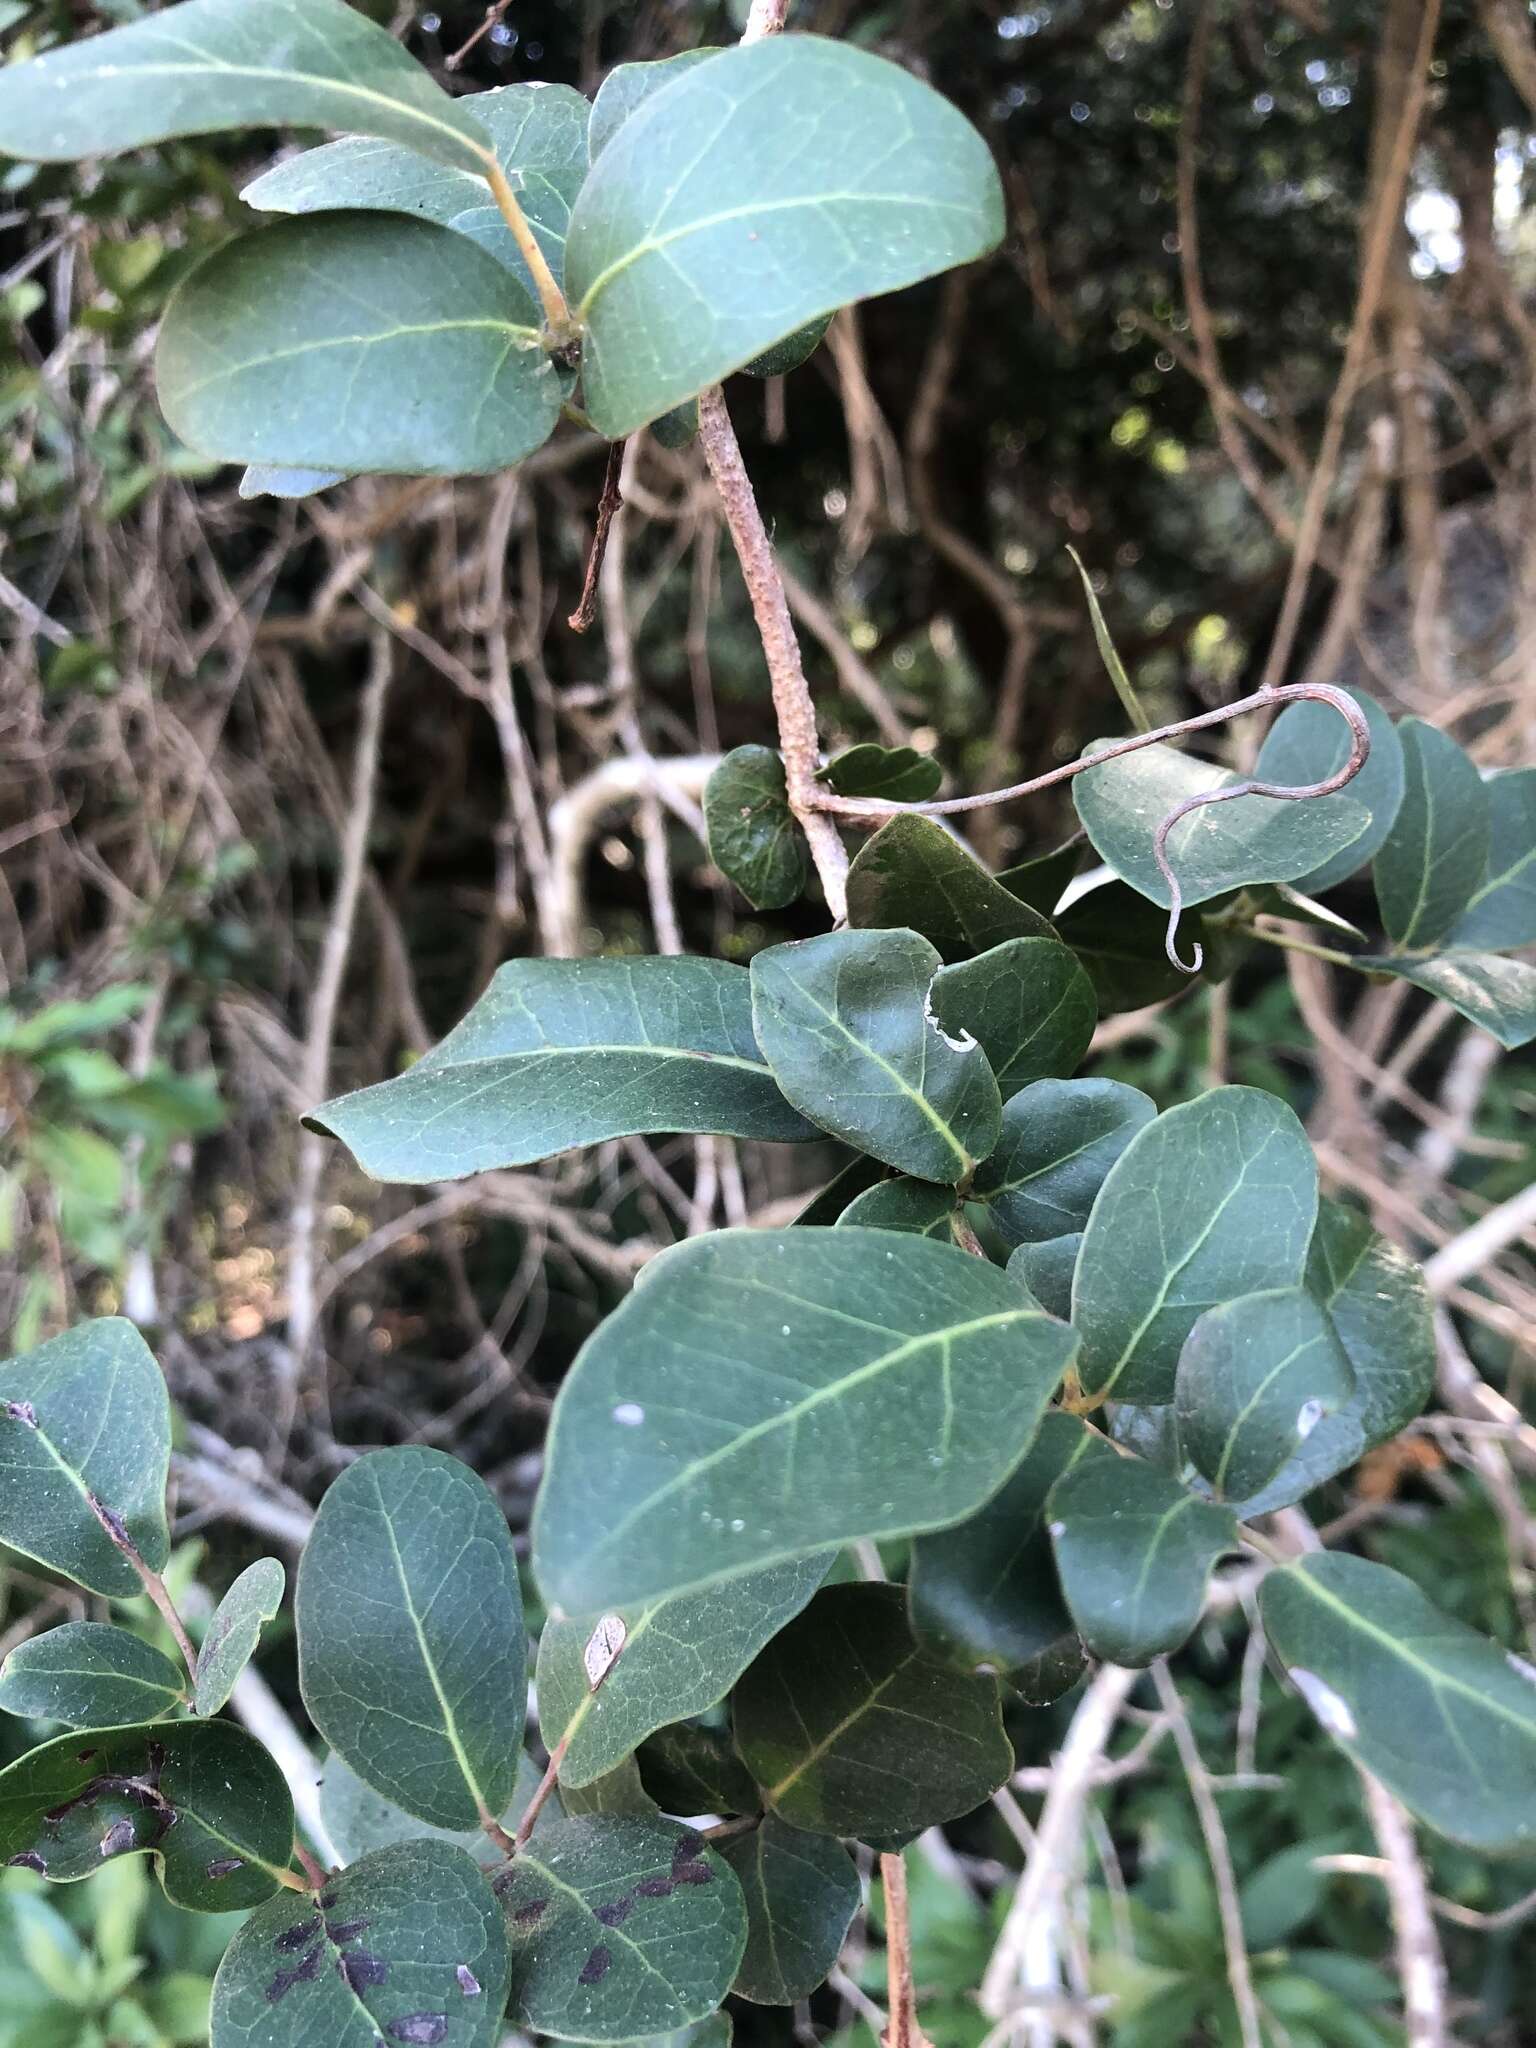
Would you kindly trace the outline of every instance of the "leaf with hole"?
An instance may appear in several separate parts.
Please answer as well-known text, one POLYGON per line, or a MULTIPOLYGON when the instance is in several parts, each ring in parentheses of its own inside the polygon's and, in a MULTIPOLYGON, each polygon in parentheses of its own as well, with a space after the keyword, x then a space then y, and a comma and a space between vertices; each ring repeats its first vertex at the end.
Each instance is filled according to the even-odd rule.
POLYGON ((1055 936, 1051 924, 1005 887, 935 820, 910 815, 895 818, 873 835, 855 857, 848 875, 848 916, 853 927, 915 930, 937 947, 947 964, 970 957, 1017 938, 1055 936))
POLYGON ((1003 1273, 947 1244, 856 1228, 723 1231, 678 1245, 651 1262, 642 1283, 586 1343, 557 1398, 534 1525, 534 1563, 545 1597, 575 1616, 686 1591, 845 1542, 947 1525, 976 1510, 1022 1457, 1073 1354, 1075 1336, 1024 1301, 1003 1273))
POLYGON ((1400 978, 1452 1006, 1464 1018, 1491 1034, 1507 1051, 1519 1050, 1536 1038, 1536 965, 1490 953, 1446 953, 1424 957, 1356 956, 1352 964, 1360 969, 1400 978))
POLYGON ((1039 1079, 1006 1104, 998 1146, 978 1170, 974 1186, 975 1197, 989 1204, 996 1227, 1009 1244, 1041 1243, 1083 1230, 1105 1176, 1137 1133, 1156 1118, 1156 1105, 1140 1091, 1120 1082, 1094 1078, 1078 1080, 1039 1079))
POLYGON ((838 1227, 855 1226, 908 1232, 949 1243, 957 1242, 955 1226, 962 1219, 954 1188, 901 1176, 882 1181, 850 1202, 838 1219, 838 1227))
POLYGON ((256 1911, 236 1935, 215 1977, 211 2015, 211 2048, 271 2048, 271 2044, 324 2042, 335 2048, 490 2048, 500 2035, 509 1978, 508 1941, 499 1907, 486 1876, 463 1851, 443 1842, 424 1839, 378 1850, 330 1878, 320 1898, 287 1894, 256 1911))
POLYGON ((70 1623, 24 1640, 11 1650, 0 1669, 0 1711, 31 1719, 54 1720, 74 1729, 138 1725, 162 1717, 185 1703, 186 1678, 160 1650, 124 1629, 93 1622, 70 1623))
POLYGON ((1442 943, 1449 949, 1493 952, 1536 943, 1536 767, 1493 775, 1485 784, 1489 819, 1489 857, 1483 878, 1442 943))
MULTIPOLYGON (((1342 851, 1298 878, 1300 888, 1310 893, 1322 892, 1349 878, 1374 857, 1389 835, 1403 799, 1405 775, 1403 746, 1389 716, 1376 701, 1358 690, 1348 692, 1363 712, 1370 734, 1370 750, 1365 764, 1342 792, 1306 802, 1308 819, 1326 816, 1342 804, 1362 804, 1371 812, 1366 830, 1342 851)), ((1341 715, 1324 702, 1304 699, 1288 705, 1265 738, 1254 771, 1259 780, 1299 787, 1328 779, 1345 765, 1354 741, 1341 715)))
POLYGON ((493 1495, 473 1471, 446 1454, 418 1446, 369 1453, 346 1469, 323 1498, 298 1573, 295 1602, 301 1689, 310 1718, 325 1740, 370 1784, 406 1810, 445 1829, 463 1830, 501 1812, 513 1795, 526 1711, 526 1647, 517 1564, 510 1533, 493 1495))
POLYGON ((783 1093, 797 1109, 855 1147, 916 1178, 952 1185, 968 1176, 997 1142, 1000 1112, 999 1091, 986 1057, 975 1044, 950 1038, 933 1016, 928 995, 941 962, 933 947, 913 931, 842 931, 763 950, 754 956, 751 967, 755 1034, 783 1093))
POLYGON ((827 1588, 769 1645, 739 1683, 731 1705, 737 1748, 773 1812, 794 1827, 821 1834, 862 1836, 932 1826, 973 1810, 1004 1782, 1013 1767, 1013 1751, 1001 1724, 1001 1697, 995 1676, 963 1672, 919 1643, 911 1631, 900 1587, 854 1583, 827 1588))
POLYGON ((1006 1264, 1009 1277, 1018 1280, 1047 1313, 1063 1321, 1071 1320, 1072 1290, 1084 1235, 1079 1230, 1036 1243, 1024 1242, 1013 1251, 1006 1264))
POLYGON ((637 1750, 635 1760, 645 1791, 665 1812, 682 1816, 753 1814, 758 1807, 757 1789, 725 1730, 698 1722, 683 1722, 658 1730, 637 1750))
POLYGON ((1097 1020, 1097 1003, 1091 981, 1070 950, 1056 938, 1043 936, 1011 940, 974 958, 943 969, 934 980, 930 1007, 949 1037, 971 1035, 979 1042, 995 1073, 1004 1101, 1043 1077, 1070 1075, 1086 1056, 1097 1020))
POLYGON ((809 848, 788 805, 784 764, 779 755, 765 746, 749 745, 731 750, 711 773, 704 792, 704 810, 710 858, 757 910, 782 908, 802 895, 810 875, 809 848))
POLYGON ((217 1713, 226 1704, 241 1673, 254 1655, 264 1624, 278 1614, 286 1584, 285 1568, 276 1559, 265 1558, 255 1561, 240 1574, 219 1603, 198 1653, 193 1711, 204 1716, 217 1713))
POLYGON ((865 742, 840 752, 818 770, 816 779, 840 795, 897 802, 924 802, 936 796, 942 782, 942 766, 933 756, 905 746, 892 748, 865 742))
POLYGON ((836 1963, 862 1896, 858 1873, 847 1852, 837 1841, 789 1827, 771 1813, 752 1832, 723 1844, 721 1852, 736 1874, 747 1906, 747 1944, 732 1989, 736 1995, 758 2004, 787 2006, 809 1997, 836 1963))
MULTIPOLYGON (((478 1826, 462 1830, 440 1829, 419 1819, 378 1792, 355 1773, 341 1756, 331 1753, 324 1761, 319 1782, 321 1816, 333 1846, 347 1864, 382 1847, 425 1838, 443 1841, 467 1851, 483 1868, 496 1868, 505 1860, 505 1851, 478 1826)), ((498 1819, 505 1832, 512 1834, 544 1775, 525 1751, 518 1757, 515 1794, 498 1819)), ((547 1800, 534 1831, 561 1816, 558 1797, 547 1800)))
POLYGON ((170 1544, 164 1504, 172 1433, 169 1403, 161 1370, 136 1327, 124 1318, 104 1318, 82 1324, 29 1353, 0 1364, 0 1541, 105 1597, 131 1597, 142 1590, 136 1573, 89 1505, 93 1498, 117 1518, 149 1568, 159 1571, 168 1563, 170 1544))
POLYGON ((1490 802, 1487 787, 1467 754, 1446 734, 1416 718, 1407 718, 1398 728, 1405 769, 1404 795, 1391 831, 1376 857, 1373 873, 1383 924, 1394 944, 1405 949, 1424 949, 1442 941, 1471 904, 1489 864, 1490 802))
POLYGON ((590 161, 593 165, 623 124, 659 91, 699 63, 723 54, 723 47, 705 46, 657 60, 620 64, 607 75, 593 101, 589 120, 587 142, 590 161))

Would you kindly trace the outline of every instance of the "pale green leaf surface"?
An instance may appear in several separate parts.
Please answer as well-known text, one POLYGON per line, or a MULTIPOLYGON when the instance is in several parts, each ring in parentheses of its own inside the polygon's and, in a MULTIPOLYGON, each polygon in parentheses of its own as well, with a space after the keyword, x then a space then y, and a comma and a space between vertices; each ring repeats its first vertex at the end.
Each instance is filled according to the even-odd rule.
POLYGON ((755 2003, 786 2006, 808 1997, 822 1983, 837 1960, 862 1896, 858 1873, 846 1850, 838 1842, 789 1827, 771 1813, 750 1833, 723 1844, 722 1853, 741 1883, 747 1914, 747 1944, 732 1988, 736 1995, 755 2003))
POLYGON ((617 65, 605 78, 592 103, 587 132, 588 156, 593 164, 626 121, 656 93, 702 61, 721 55, 724 47, 706 46, 657 60, 617 65))
POLYGON ((1395 976, 1450 1004, 1461 1016, 1490 1033, 1507 1051, 1519 1050, 1536 1038, 1536 965, 1491 953, 1449 952, 1421 957, 1357 956, 1353 964, 1362 969, 1395 976))
MULTIPOLYGON (((365 1783, 340 1756, 332 1753, 324 1761, 319 1783, 321 1815, 333 1846, 346 1863, 393 1844, 428 1838, 449 1843, 468 1852, 483 1868, 498 1868, 505 1859, 505 1851, 478 1826, 462 1830, 440 1829, 413 1816, 365 1783)), ((512 1833, 544 1775, 525 1751, 518 1757, 515 1795, 498 1818, 505 1832, 512 1833)), ((534 1832, 562 1817, 558 1793, 546 1800, 534 1832)))
POLYGON ((933 944, 949 964, 1020 938, 1055 936, 1051 924, 993 876, 935 820, 916 815, 895 817, 868 839, 851 864, 848 879, 848 913, 851 926, 865 928, 910 928, 933 944))
POLYGON ((942 969, 933 983, 931 1008, 950 1037, 970 1034, 979 1042, 995 1074, 1004 1100, 1045 1077, 1072 1075, 1088 1051, 1099 1012, 1092 982, 1071 951, 1056 938, 1042 936, 1009 940, 975 958, 942 969))
POLYGON ((1494 776, 1485 783, 1489 812, 1489 859, 1483 878, 1443 942, 1449 949, 1494 951, 1536 943, 1536 768, 1524 768, 1494 776))
POLYGON ((202 1717, 217 1713, 227 1702, 240 1675, 256 1650, 264 1623, 274 1618, 279 1611, 286 1583, 285 1569, 277 1559, 261 1558, 249 1565, 230 1586, 210 1621, 198 1654, 193 1709, 202 1717))
MULTIPOLYGON (((1323 891, 1348 878, 1374 857, 1390 833, 1403 797, 1405 773, 1402 743, 1389 716, 1373 698, 1352 689, 1348 693, 1364 713, 1371 738, 1366 763, 1341 792, 1304 804, 1308 820, 1328 815, 1340 804, 1362 804, 1370 811, 1370 823, 1362 834, 1339 853, 1298 878, 1300 888, 1312 893, 1323 891)), ((1264 740, 1254 771, 1259 779, 1292 787, 1324 781, 1344 767, 1352 748, 1352 735, 1343 718, 1326 704, 1315 700, 1289 704, 1264 740)))
POLYGON ((704 796, 704 810, 710 858, 756 910, 780 908, 797 899, 804 891, 810 872, 809 848, 788 806, 783 760, 771 748, 750 744, 729 751, 709 777, 704 796))
POLYGON ((1042 1079, 1034 1082, 1005 1105, 999 1144, 977 1172, 974 1195, 989 1204, 998 1229, 1010 1244, 1047 1241, 1083 1230, 1104 1178, 1135 1135, 1157 1116, 1155 1103, 1139 1090, 1111 1080, 1092 1078, 1077 1080, 1042 1079))
POLYGON ((1479 772, 1465 752, 1446 734, 1416 718, 1407 718, 1398 728, 1405 766, 1405 792, 1391 831, 1374 861, 1374 881, 1383 923, 1393 943, 1406 949, 1428 948, 1441 941, 1468 908, 1485 874, 1489 851, 1489 796, 1479 772))
POLYGON ((306 469, 267 464, 250 464, 239 485, 239 496, 246 501, 268 495, 283 500, 299 500, 313 496, 347 479, 343 472, 306 469))
POLYGON ((126 1630, 100 1623, 80 1622, 54 1628, 17 1644, 0 1667, 0 1711, 28 1718, 55 1720, 74 1728, 138 1725, 167 1715, 184 1702, 186 1678, 162 1652, 126 1630))

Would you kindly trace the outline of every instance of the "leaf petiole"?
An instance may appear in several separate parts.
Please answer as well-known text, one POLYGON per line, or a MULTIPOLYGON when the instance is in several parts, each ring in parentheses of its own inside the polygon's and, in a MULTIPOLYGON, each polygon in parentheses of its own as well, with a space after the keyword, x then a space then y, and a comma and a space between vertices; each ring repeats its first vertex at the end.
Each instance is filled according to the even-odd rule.
POLYGON ((492 156, 487 158, 483 174, 502 215, 532 276, 540 300, 550 337, 556 346, 564 346, 576 338, 578 329, 567 302, 499 161, 492 156))

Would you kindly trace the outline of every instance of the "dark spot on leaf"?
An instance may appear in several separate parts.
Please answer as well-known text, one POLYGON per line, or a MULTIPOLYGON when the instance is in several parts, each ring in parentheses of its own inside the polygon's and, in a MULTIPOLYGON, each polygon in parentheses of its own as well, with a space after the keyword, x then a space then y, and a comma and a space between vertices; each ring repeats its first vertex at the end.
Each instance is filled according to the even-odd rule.
POLYGON ((591 1951, 578 1977, 578 1983, 583 1986, 595 1985, 603 1979, 611 1966, 612 1954, 606 1946, 599 1945, 591 1951))
POLYGON ((348 1922, 326 1923, 326 1932, 335 1945, 341 1946, 360 1937, 367 1929, 370 1923, 365 1917, 348 1922))
POLYGON ((333 1910, 337 1902, 334 1890, 322 1891, 319 1897, 319 1904, 323 1911, 328 1913, 333 1910))
POLYGON ((539 1920, 547 1909, 548 1901, 544 1899, 530 1901, 513 1913, 514 1924, 521 1926, 531 1926, 539 1920))
POLYGON ((34 1407, 28 1402, 7 1400, 4 1404, 4 1411, 8 1418, 34 1430, 38 1428, 38 1419, 34 1407))
POLYGON ((688 1832, 681 1837, 675 1847, 673 1857, 674 1868, 680 1863, 695 1858, 704 1846, 704 1838, 696 1832, 688 1832))
POLYGON ((115 1511, 97 1499, 94 1494, 87 1493, 87 1503, 114 1545, 128 1553, 136 1554, 136 1548, 122 1519, 115 1511))
POLYGON ((627 1895, 613 1902, 595 1909, 594 1916, 599 1923, 607 1927, 613 1927, 621 1924, 628 1916, 632 1909, 633 1899, 627 1895))
POLYGON ((674 1865, 672 1876, 677 1885, 702 1885, 712 1883, 714 1879, 714 1873, 708 1865, 702 1862, 683 1862, 674 1865))
POLYGON ((136 1834, 133 1821, 125 1816, 114 1823, 100 1842, 99 1853, 104 1860, 119 1855, 136 1846, 136 1834))
POLYGON ((446 2014, 421 2013, 398 2019, 389 2023, 386 2030, 393 2039, 404 2044, 411 2044, 411 2048, 433 2048, 447 2039, 448 2023, 446 2014))
POLYGON ((217 1881, 229 1877, 245 1867, 243 1860, 238 1858, 226 1858, 213 1860, 205 1866, 205 1874, 209 1880, 217 1881))
POLYGON ((146 1774, 152 1782, 157 1781, 165 1763, 166 1752, 163 1744, 157 1741, 151 1741, 147 1747, 148 1770, 146 1774))
POLYGON ((94 1760, 99 1752, 94 1749, 87 1749, 76 1753, 76 1761, 83 1764, 94 1760))
POLYGON ((296 1923, 275 1938, 273 1945, 279 1953, 291 1953, 305 1947, 319 1930, 321 1924, 318 1917, 311 1917, 299 1923, 296 1923))
POLYGON ((638 1896, 649 1898, 663 1898, 671 1896, 675 1888, 673 1879, 665 1877, 657 1877, 643 1880, 636 1885, 635 1890, 638 1896))
POLYGON ((322 1948, 318 1943, 304 1955, 298 1963, 288 1970, 279 1971, 267 1987, 265 1995, 268 2003, 277 2003, 297 1984, 314 1980, 319 1974, 322 1958, 322 1948))
POLYGON ((30 1870, 44 1876, 47 1870, 46 1859, 35 1851, 23 1851, 9 1858, 7 1867, 30 1870))
POLYGON ((338 1958, 337 1967, 343 1979, 354 1993, 368 1987, 382 1985, 387 1981, 388 1966, 384 1959, 362 1950, 338 1958))
POLYGON ((467 1965, 461 1964, 456 1967, 456 1981, 464 1997, 471 1998, 482 1995, 482 1987, 467 1965))

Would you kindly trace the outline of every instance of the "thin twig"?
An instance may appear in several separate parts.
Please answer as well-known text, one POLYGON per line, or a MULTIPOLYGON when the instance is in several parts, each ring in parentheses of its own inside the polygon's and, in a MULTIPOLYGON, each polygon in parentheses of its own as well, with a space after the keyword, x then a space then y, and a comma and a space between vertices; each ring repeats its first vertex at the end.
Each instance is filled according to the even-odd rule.
POLYGON ((99 1524, 114 1546, 132 1567, 145 1593, 160 1614, 177 1645, 191 1681, 196 1683, 197 1653, 161 1576, 148 1565, 122 1519, 93 1494, 86 1493, 87 1503, 99 1524))
POLYGON ((593 537, 580 601, 566 622, 575 633, 586 633, 596 619, 601 575, 612 523, 623 502, 620 486, 626 442, 618 441, 610 444, 604 480, 597 510, 593 537))
POLYGON ((1445 1963, 1434 1924, 1430 1895, 1407 1814, 1390 1792, 1363 1767, 1359 1772, 1371 1822, 1385 1865, 1383 1872, 1397 1944, 1399 1973, 1403 1989, 1405 2027, 1409 2048, 1444 2048, 1448 2038, 1445 2007, 1446 1981, 1445 1963))

